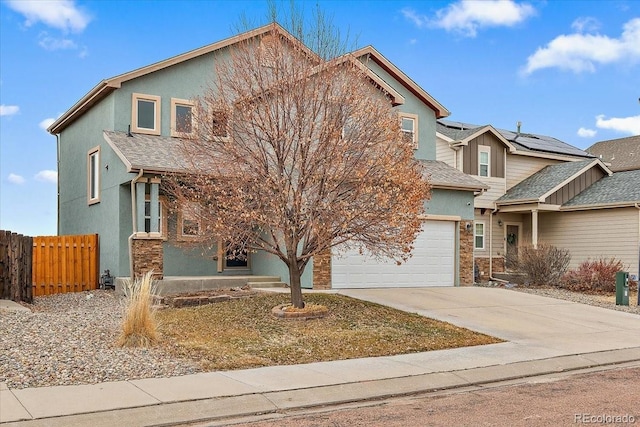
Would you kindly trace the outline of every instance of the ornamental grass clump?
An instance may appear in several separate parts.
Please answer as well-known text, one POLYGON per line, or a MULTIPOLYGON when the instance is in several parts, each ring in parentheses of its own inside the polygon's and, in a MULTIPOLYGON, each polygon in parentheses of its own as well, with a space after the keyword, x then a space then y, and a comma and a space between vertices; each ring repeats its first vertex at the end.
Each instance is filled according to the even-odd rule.
POLYGON ((117 344, 121 347, 148 347, 156 343, 158 338, 157 328, 158 329, 155 310, 152 305, 155 288, 152 278, 152 272, 150 271, 144 275, 141 279, 137 279, 132 283, 129 279, 124 286, 124 292, 127 299, 122 325, 122 330, 117 344))

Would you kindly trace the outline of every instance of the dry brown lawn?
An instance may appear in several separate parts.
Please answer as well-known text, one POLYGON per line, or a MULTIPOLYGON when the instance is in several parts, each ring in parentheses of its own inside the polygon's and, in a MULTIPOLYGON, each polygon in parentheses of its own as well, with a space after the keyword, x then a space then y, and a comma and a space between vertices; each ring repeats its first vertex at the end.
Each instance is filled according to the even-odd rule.
POLYGON ((271 307, 289 302, 289 294, 260 293, 256 296, 192 308, 171 308, 157 311, 161 335, 160 345, 167 347, 172 354, 198 361, 205 370, 227 370, 266 366, 296 364, 366 357, 373 357, 497 343, 501 340, 442 322, 379 305, 339 295, 321 294, 305 294, 305 301, 328 306, 330 313, 326 318, 303 321, 278 319, 271 315, 271 307))

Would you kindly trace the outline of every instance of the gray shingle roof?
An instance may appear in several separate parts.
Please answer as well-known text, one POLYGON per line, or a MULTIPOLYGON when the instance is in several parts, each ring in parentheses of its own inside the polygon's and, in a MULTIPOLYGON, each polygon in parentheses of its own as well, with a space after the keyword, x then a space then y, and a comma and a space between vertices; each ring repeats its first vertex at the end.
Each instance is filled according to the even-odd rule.
POLYGON ((589 153, 600 158, 605 162, 611 164, 610 169, 613 171, 623 171, 627 170, 640 169, 640 135, 629 137, 603 141, 596 143, 586 150, 589 153))
POLYGON ((496 203, 524 200, 534 200, 538 199, 591 163, 598 161, 594 159, 581 160, 583 161, 567 162, 548 166, 509 189, 506 194, 499 198, 496 203))
POLYGON ((601 179, 564 204, 563 207, 626 203, 640 203, 640 169, 636 170, 621 172, 617 172, 610 176, 606 176, 601 179))
POLYGON ((142 169, 146 170, 162 172, 174 172, 188 170, 187 163, 184 158, 181 150, 182 140, 176 138, 138 134, 133 134, 129 137, 126 132, 104 131, 104 135, 106 140, 119 155, 125 164, 130 165, 132 170, 138 170, 142 169))
MULTIPOLYGON (((463 140, 485 126, 466 127, 464 126, 456 126, 452 124, 455 122, 441 121, 445 123, 451 124, 451 126, 447 126, 439 121, 437 121, 436 126, 436 131, 450 138, 455 141, 459 141, 463 140)), ((473 125, 465 125, 468 126, 475 126, 473 125)))
POLYGON ((456 169, 441 161, 431 160, 421 160, 425 168, 425 172, 429 175, 432 186, 436 188, 462 188, 477 191, 488 188, 488 186, 457 169, 456 169))
MULTIPOLYGON (((552 137, 537 134, 519 133, 497 128, 496 129, 502 136, 502 137, 514 144, 518 151, 544 153, 561 154, 582 157, 593 157, 589 154, 571 145, 552 137)), ((438 120, 437 131, 451 138, 456 141, 462 140, 485 126, 480 126, 472 124, 442 120, 438 120)))

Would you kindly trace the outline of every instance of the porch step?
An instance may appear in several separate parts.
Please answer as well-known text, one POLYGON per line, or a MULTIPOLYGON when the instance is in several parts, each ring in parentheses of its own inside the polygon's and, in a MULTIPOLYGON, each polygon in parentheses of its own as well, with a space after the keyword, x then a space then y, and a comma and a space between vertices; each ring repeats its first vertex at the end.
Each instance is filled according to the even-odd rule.
POLYGON ((279 281, 260 281, 256 282, 252 281, 247 283, 247 285, 251 287, 252 289, 259 288, 288 288, 288 285, 286 283, 279 281))
MULTIPOLYGON (((170 277, 166 276, 163 279, 156 282, 156 294, 162 296, 168 295, 190 293, 215 289, 241 287, 247 285, 254 287, 266 287, 285 286, 281 281, 281 277, 277 276, 227 275, 221 275, 217 276, 174 276, 170 277)), ((121 294, 125 278, 116 278, 116 292, 121 294)))

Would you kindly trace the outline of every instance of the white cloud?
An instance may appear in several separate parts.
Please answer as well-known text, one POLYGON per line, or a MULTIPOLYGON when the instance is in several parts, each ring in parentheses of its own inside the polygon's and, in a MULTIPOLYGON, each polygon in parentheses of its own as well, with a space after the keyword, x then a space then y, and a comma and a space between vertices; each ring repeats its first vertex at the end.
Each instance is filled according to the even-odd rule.
POLYGON ((56 38, 49 36, 46 32, 41 34, 38 44, 45 49, 50 51, 57 50, 62 50, 77 49, 78 47, 76 43, 72 40, 67 38, 56 38))
POLYGON ((575 31, 579 33, 586 32, 592 32, 597 31, 600 27, 600 22, 596 18, 590 17, 582 17, 577 19, 573 22, 571 26, 575 31))
POLYGON ((10 173, 7 178, 10 183, 21 185, 22 184, 26 181, 25 180, 22 176, 12 173, 10 173))
POLYGON ((91 20, 91 17, 84 11, 77 7, 74 0, 51 0, 47 1, 29 0, 8 0, 6 3, 10 8, 24 16, 26 20, 24 24, 28 27, 40 22, 50 27, 56 28, 65 31, 82 32, 91 20))
POLYGON ((43 170, 39 172, 33 177, 37 180, 44 182, 57 183, 57 172, 52 170, 43 170))
POLYGON ((626 23, 619 38, 611 38, 605 35, 576 33, 567 35, 561 35, 555 38, 544 47, 538 48, 536 52, 528 57, 523 73, 527 75, 544 68, 557 68, 578 73, 586 71, 594 72, 597 64, 608 64, 618 62, 634 62, 640 60, 640 18, 634 18, 626 23))
POLYGON ((19 112, 19 107, 14 105, 6 105, 2 104, 4 105, 0 105, 0 116, 8 116, 16 114, 19 112))
POLYGON ((604 115, 598 115, 596 118, 596 127, 603 129, 608 129, 616 131, 621 133, 633 135, 640 135, 640 115, 622 118, 612 118, 606 119, 604 115))
POLYGON ((429 23, 429 19, 423 15, 419 15, 417 12, 410 8, 403 8, 401 11, 404 17, 410 21, 419 28, 421 28, 425 26, 429 23))
POLYGON ((406 8, 401 11, 406 18, 418 27, 430 26, 460 33, 469 37, 476 37, 478 29, 490 27, 511 27, 522 22, 537 12, 530 4, 524 3, 519 4, 511 0, 488 0, 484 1, 466 0, 461 0, 443 9, 438 10, 433 19, 417 13, 412 9, 406 8))
POLYGON ((51 118, 48 118, 43 120, 39 123, 39 127, 44 130, 46 130, 50 125, 54 123, 55 119, 51 118))
POLYGON ((594 137, 596 135, 597 131, 595 130, 589 129, 582 127, 580 127, 577 132, 577 135, 581 137, 588 138, 594 137))

